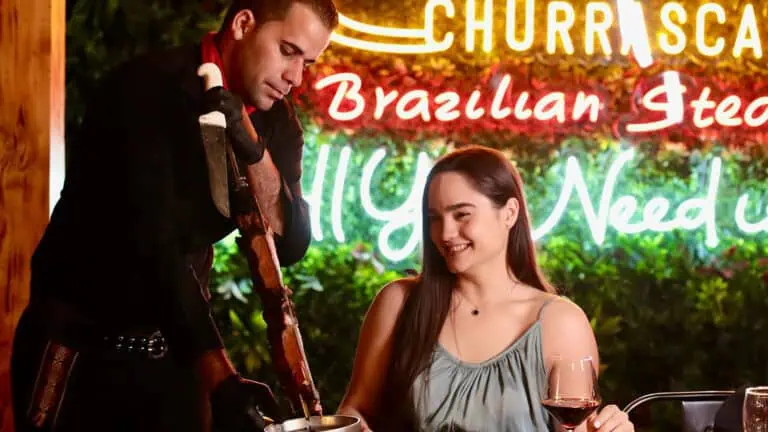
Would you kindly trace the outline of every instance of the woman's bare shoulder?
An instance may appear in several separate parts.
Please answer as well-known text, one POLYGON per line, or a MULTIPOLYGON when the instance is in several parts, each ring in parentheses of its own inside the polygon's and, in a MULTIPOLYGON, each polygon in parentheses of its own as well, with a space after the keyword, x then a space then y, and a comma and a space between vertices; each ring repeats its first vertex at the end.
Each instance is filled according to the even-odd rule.
POLYGON ((374 300, 373 307, 389 311, 398 312, 404 303, 411 290, 418 284, 416 277, 408 277, 394 280, 385 285, 377 294, 374 300))
POLYGON ((589 321, 583 309, 567 297, 546 293, 542 303, 541 319, 554 327, 569 327, 573 325, 588 323, 589 321))
POLYGON ((590 356, 597 360, 599 356, 595 338, 590 321, 581 307, 566 297, 556 296, 543 308, 541 315, 542 337, 545 357, 554 354, 568 356, 573 358, 590 356))

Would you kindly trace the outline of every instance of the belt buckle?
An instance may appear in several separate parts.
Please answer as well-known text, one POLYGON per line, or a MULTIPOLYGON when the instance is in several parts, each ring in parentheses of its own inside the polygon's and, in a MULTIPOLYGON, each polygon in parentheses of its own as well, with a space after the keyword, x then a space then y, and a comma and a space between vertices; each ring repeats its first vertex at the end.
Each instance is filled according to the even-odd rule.
POLYGON ((149 336, 148 344, 146 352, 148 357, 149 358, 154 360, 163 358, 167 352, 167 348, 165 340, 159 329, 149 336), (157 345, 155 346, 155 342, 157 345))
MULTIPOLYGON (((150 359, 154 360, 163 358, 167 352, 167 345, 163 336, 158 329, 148 336, 118 336, 113 339, 115 343, 111 345, 112 349, 121 354, 138 354, 150 359)), ((112 338, 106 337, 105 340, 109 342, 112 338)))

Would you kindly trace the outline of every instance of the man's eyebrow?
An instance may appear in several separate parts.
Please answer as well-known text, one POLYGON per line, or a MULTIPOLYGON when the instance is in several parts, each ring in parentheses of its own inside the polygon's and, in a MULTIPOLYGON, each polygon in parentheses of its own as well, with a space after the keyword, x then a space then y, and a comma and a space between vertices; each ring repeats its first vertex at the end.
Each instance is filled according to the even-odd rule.
MULTIPOLYGON (((292 51, 293 49, 295 54, 302 56, 304 55, 304 51, 297 45, 289 41, 283 39, 283 43, 291 47, 292 51)), ((308 65, 314 64, 317 60, 309 58, 304 58, 304 63, 308 65)))
POLYGON ((295 52, 295 54, 304 55, 304 51, 297 45, 289 41, 285 40, 281 41, 285 44, 290 46, 295 52))

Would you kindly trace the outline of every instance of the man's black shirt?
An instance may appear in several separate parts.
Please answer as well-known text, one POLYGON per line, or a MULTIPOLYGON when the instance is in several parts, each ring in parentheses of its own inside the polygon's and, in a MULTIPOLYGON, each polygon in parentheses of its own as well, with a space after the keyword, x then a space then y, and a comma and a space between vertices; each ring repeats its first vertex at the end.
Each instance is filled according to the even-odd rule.
MULTIPOLYGON (((206 162, 198 121, 202 108, 203 83, 196 73, 201 61, 199 44, 146 55, 123 65, 105 77, 102 86, 89 105, 77 141, 71 143, 65 185, 45 233, 32 259, 32 301, 53 298, 73 306, 83 316, 107 332, 159 327, 170 341, 171 349, 190 359, 206 350, 222 347, 203 291, 209 268, 198 264, 214 244, 236 228, 231 220, 218 213, 211 196, 206 162)), ((250 116, 282 176, 285 236, 275 238, 281 265, 290 265, 302 258, 311 240, 307 203, 303 200, 300 186, 303 132, 290 103, 278 100, 269 112, 255 112, 250 116)))

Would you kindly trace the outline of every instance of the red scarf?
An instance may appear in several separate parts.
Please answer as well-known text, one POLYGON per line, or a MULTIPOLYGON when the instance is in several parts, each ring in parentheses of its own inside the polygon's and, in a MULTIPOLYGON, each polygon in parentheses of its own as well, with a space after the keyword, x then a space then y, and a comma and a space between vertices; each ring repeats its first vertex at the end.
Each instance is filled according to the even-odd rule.
MULTIPOLYGON (((220 53, 216 45, 214 37, 215 37, 215 33, 208 33, 203 38, 201 44, 202 64, 210 62, 216 64, 222 72, 222 79, 223 87, 228 89, 226 78, 226 75, 220 53)), ((255 107, 247 104, 244 105, 248 114, 253 113, 256 109, 255 107)))

